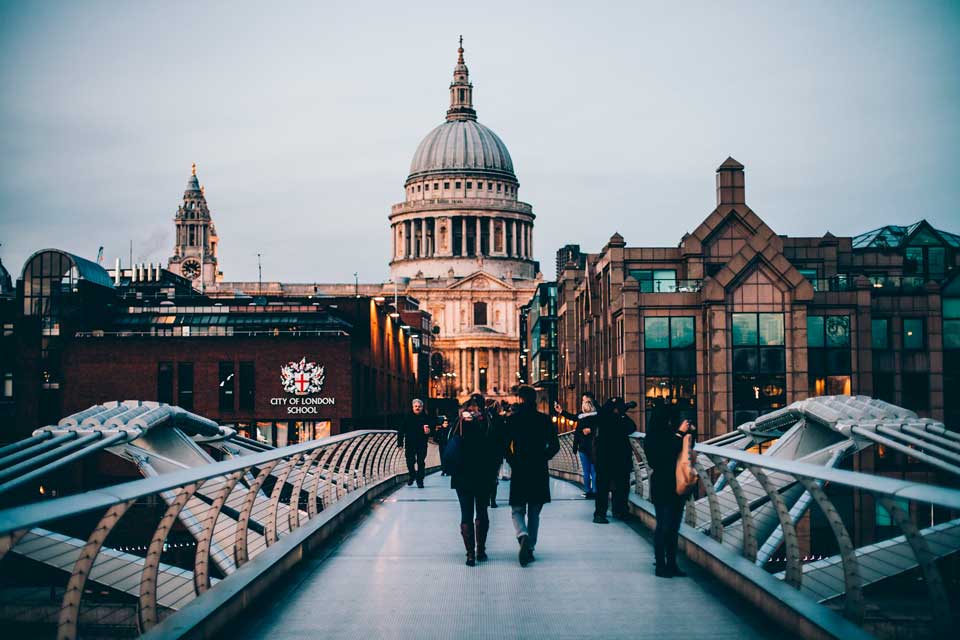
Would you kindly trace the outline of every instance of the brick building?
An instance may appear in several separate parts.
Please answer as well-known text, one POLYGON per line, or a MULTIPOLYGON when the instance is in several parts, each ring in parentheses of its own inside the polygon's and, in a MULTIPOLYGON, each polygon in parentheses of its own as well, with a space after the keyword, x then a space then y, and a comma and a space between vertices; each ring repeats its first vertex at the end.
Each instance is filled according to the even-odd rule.
POLYGON ((960 249, 960 236, 936 229, 924 220, 908 227, 888 226, 854 237, 788 237, 777 235, 745 203, 744 167, 730 157, 717 169, 717 205, 713 212, 675 247, 631 247, 616 233, 598 254, 583 254, 572 244, 558 252, 558 321, 561 397, 567 407, 577 406, 580 392, 591 389, 603 397, 618 394, 644 401, 634 413, 642 425, 643 408, 662 398, 696 421, 707 436, 719 435, 766 412, 812 395, 861 393, 884 399, 956 427, 960 422, 960 399, 943 391, 960 381, 960 284, 956 278, 960 249))
POLYGON ((35 428, 100 402, 129 399, 156 400, 179 405, 223 423, 234 424, 249 436, 279 447, 352 429, 392 426, 395 417, 405 411, 411 398, 423 392, 426 381, 420 379, 418 351, 429 346, 429 318, 414 302, 399 298, 397 314, 380 298, 357 296, 271 299, 267 297, 210 298, 199 294, 187 279, 155 266, 108 272, 99 265, 59 250, 44 250, 28 258, 18 284, 13 332, 3 340, 13 355, 13 416, 4 426, 0 439, 10 441, 26 436, 35 428))

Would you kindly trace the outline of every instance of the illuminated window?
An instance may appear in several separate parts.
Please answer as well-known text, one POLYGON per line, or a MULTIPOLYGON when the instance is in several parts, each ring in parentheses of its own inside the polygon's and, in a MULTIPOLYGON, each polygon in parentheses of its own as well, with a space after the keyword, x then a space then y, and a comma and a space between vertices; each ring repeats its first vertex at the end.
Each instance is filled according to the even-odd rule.
POLYGON ((925 344, 924 335, 924 322, 922 318, 905 318, 903 321, 903 348, 909 350, 916 350, 923 349, 925 344))

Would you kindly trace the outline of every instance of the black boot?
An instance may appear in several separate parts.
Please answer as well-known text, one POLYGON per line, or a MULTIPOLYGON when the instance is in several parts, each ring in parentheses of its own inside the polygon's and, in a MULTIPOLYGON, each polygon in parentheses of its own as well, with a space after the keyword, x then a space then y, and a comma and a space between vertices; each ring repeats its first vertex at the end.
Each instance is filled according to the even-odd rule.
POLYGON ((473 567, 476 563, 474 526, 468 523, 466 524, 461 524, 460 527, 461 534, 466 550, 466 565, 473 567))
POLYGON ((488 559, 485 549, 486 540, 489 527, 489 520, 485 521, 477 520, 475 522, 476 538, 476 561, 484 561, 488 559))

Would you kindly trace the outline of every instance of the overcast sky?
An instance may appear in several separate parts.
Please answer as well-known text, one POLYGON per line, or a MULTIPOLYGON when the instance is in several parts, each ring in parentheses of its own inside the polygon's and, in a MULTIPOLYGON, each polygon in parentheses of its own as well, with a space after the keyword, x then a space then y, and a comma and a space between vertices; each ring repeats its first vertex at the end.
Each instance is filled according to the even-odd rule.
POLYGON ((383 281, 388 277, 390 205, 403 200, 403 183, 419 139, 443 120, 459 34, 463 34, 479 120, 497 132, 511 151, 523 199, 535 207, 535 255, 551 278, 556 248, 570 242, 596 252, 616 230, 632 245, 674 246, 715 207, 714 170, 729 154, 747 166, 747 202, 777 233, 793 235, 852 235, 886 224, 909 224, 924 217, 938 227, 960 233, 960 5, 956 2, 705 2, 665 3, 389 2, 216 4, 197 2, 0 2, 0 256, 16 277, 31 252, 51 246, 93 258, 102 244, 108 262, 127 257, 132 239, 136 261, 164 261, 173 252, 173 216, 195 161, 221 238, 220 265, 228 280, 256 280, 256 253, 263 253, 263 279, 306 282, 383 281))

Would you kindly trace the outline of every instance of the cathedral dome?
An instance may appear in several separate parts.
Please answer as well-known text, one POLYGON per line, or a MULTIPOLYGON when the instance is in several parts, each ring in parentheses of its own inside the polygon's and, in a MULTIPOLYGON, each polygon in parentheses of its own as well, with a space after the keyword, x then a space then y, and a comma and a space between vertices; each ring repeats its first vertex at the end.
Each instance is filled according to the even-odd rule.
POLYGON ((431 131, 420 143, 412 160, 408 180, 443 173, 459 173, 484 174, 516 181, 512 160, 505 144, 492 130, 473 119, 454 119, 443 123, 431 131))

